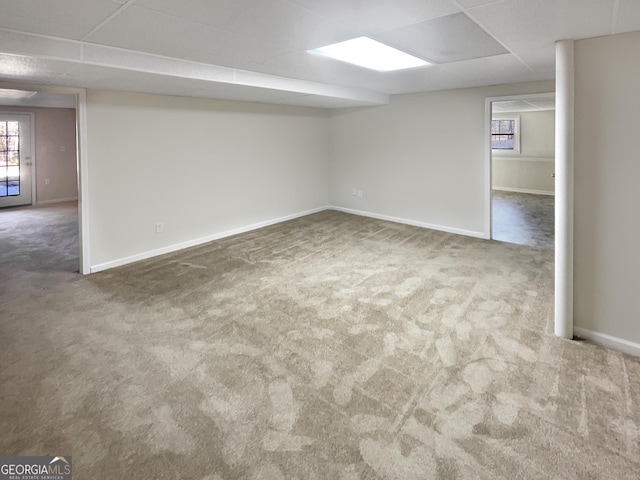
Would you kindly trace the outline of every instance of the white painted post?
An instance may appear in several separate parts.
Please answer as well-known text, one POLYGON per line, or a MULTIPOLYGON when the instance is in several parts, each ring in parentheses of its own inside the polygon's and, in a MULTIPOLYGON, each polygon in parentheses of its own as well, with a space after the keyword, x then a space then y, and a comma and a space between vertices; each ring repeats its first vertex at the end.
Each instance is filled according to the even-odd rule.
POLYGON ((574 40, 563 40, 556 43, 556 116, 555 139, 555 321, 554 329, 556 336, 573 339, 573 230, 574 196, 574 40))

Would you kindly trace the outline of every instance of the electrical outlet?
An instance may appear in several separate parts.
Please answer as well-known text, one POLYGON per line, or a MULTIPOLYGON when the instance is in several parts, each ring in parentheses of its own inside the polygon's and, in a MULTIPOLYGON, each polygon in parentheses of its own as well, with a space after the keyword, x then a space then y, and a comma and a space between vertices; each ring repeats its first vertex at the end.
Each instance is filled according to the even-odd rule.
POLYGON ((155 224, 155 229, 156 233, 163 233, 165 228, 164 223, 160 222, 159 222, 155 224))
POLYGON ((352 196, 357 196, 357 190, 358 189, 354 188, 352 190, 352 196))
POLYGON ((50 185, 51 182, 49 178, 46 178, 44 183, 46 184, 44 185, 50 185))
POLYGON ((363 198, 363 192, 362 190, 358 190, 357 195, 359 198, 363 198))

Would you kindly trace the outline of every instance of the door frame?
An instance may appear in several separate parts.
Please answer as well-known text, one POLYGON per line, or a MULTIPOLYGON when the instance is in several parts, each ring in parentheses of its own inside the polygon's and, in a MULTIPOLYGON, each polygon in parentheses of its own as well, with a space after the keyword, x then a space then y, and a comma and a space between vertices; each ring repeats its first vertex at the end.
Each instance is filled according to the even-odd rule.
MULTIPOLYGON (((91 273, 90 250, 90 228, 88 180, 88 167, 89 159, 88 155, 87 124, 87 101, 86 89, 82 88, 62 87, 6 82, 0 82, 0 88, 70 95, 74 95, 76 99, 76 136, 78 195, 79 245, 79 272, 84 275, 91 273)), ((32 130, 32 158, 35 158, 35 130, 32 130)), ((32 182, 32 204, 36 202, 35 194, 36 190, 33 186, 36 182, 32 182)), ((35 160, 32 167, 35 173, 35 160)), ((36 179, 34 174, 31 179, 36 179)))
POLYGON ((36 159, 35 136, 35 124, 33 112, 5 110, 0 105, 0 115, 17 115, 26 117, 29 116, 29 138, 30 158, 29 162, 31 163, 30 168, 31 196, 31 200, 30 204, 24 204, 27 205, 36 205, 37 198, 36 193, 37 184, 36 177, 36 159))
POLYGON ((544 93, 527 94, 493 97, 486 97, 485 100, 485 204, 484 239, 492 239, 493 214, 492 209, 492 160, 491 137, 492 106, 495 102, 546 98, 555 97, 555 92, 548 92, 544 93))

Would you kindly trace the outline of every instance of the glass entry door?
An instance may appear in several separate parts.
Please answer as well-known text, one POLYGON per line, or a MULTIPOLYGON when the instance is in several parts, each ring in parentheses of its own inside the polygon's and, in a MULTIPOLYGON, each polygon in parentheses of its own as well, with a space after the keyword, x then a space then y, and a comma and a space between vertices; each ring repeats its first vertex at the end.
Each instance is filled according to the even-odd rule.
POLYGON ((32 203, 32 192, 31 188, 32 174, 31 143, 31 115, 8 114, 0 113, 0 207, 27 205, 32 203))

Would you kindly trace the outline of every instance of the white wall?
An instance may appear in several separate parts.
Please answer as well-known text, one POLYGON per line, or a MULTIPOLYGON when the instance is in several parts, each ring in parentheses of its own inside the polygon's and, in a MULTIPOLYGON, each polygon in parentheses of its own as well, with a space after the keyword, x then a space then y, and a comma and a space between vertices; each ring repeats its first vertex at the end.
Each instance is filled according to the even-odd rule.
POLYGON ((488 234, 484 230, 489 213, 486 209, 486 187, 485 97, 554 92, 554 82, 538 82, 528 84, 506 85, 393 96, 390 105, 370 108, 334 111, 331 118, 330 197, 332 204, 339 207, 404 219, 441 229, 480 236, 488 234), (363 191, 363 197, 352 196, 353 187, 363 191))
POLYGON ((497 113, 492 114, 494 119, 510 119, 517 115, 520 119, 520 154, 512 155, 507 152, 494 153, 492 163, 493 187, 499 189, 524 192, 552 194, 555 190, 554 181, 555 117, 555 111, 531 111, 527 112, 516 112, 511 114, 497 113))
POLYGON ((7 106, 0 108, 1 111, 11 112, 30 113, 34 114, 35 131, 36 203, 48 203, 78 198, 77 171, 76 134, 76 109, 59 108, 25 107, 7 106), (46 179, 50 180, 47 185, 46 179))
POLYGON ((628 34, 577 41, 575 45, 575 196, 574 306, 575 322, 577 327, 604 334, 640 344, 640 226, 638 211, 640 204, 640 161, 638 157, 638 113, 640 109, 640 65, 638 54, 640 50, 640 31, 628 34))
POLYGON ((89 167, 90 259, 94 271, 200 239, 325 206, 328 201, 328 117, 326 112, 311 109, 119 92, 89 91, 87 95, 87 123, 89 167), (165 232, 155 234, 155 222, 164 222, 165 232))

